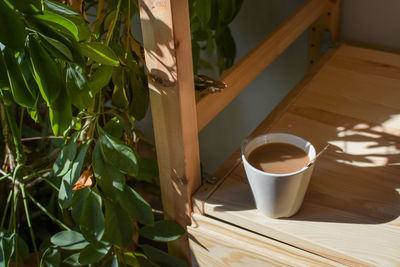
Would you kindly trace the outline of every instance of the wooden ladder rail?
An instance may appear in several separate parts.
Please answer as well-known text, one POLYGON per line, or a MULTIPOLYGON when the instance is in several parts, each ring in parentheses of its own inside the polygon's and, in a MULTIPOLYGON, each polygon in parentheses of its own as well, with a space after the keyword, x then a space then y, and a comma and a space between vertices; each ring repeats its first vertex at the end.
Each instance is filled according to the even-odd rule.
MULTIPOLYGON (((302 33, 326 11, 338 6, 339 0, 309 0, 243 58, 221 76, 221 80, 229 86, 220 93, 207 95, 196 103, 194 90, 188 0, 140 0, 139 4, 145 56, 149 79, 150 101, 152 113, 164 212, 167 219, 175 219, 184 227, 191 224, 191 195, 201 186, 198 133, 203 128, 222 110, 302 33)), ((169 251, 190 261, 190 256, 187 235, 169 244, 169 251)), ((329 24, 334 31, 335 22, 329 24)), ((336 15, 331 17, 338 19, 336 15)))

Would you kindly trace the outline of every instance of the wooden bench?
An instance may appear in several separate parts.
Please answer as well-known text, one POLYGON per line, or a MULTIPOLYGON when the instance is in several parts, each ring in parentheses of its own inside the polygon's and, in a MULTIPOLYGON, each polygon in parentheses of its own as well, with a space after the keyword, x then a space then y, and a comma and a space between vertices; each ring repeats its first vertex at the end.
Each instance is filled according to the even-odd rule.
POLYGON ((221 94, 210 94, 196 102, 194 95, 187 1, 157 1, 141 0, 141 14, 147 67, 151 73, 167 80, 166 84, 150 82, 152 108, 164 206, 167 217, 176 219, 183 225, 189 225, 187 236, 170 245, 171 252, 190 258, 193 265, 210 266, 292 265, 297 266, 347 265, 356 266, 399 266, 400 260, 400 55, 342 44, 321 56, 320 42, 322 32, 329 29, 332 43, 337 42, 337 24, 339 1, 310 0, 220 78, 229 85, 221 94), (314 62, 306 76, 259 126, 251 136, 269 132, 289 132, 310 140, 319 151, 329 142, 330 147, 317 162, 302 208, 295 216, 285 219, 271 219, 259 214, 255 208, 238 149, 216 172, 217 184, 201 184, 197 133, 303 32, 310 27, 310 62, 314 62))

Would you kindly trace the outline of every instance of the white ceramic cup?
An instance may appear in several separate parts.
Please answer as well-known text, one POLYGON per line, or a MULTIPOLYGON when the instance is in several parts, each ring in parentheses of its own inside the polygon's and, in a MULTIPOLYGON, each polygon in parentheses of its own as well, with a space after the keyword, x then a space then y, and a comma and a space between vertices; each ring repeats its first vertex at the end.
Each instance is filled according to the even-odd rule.
POLYGON ((304 198, 310 179, 313 170, 314 164, 305 167, 295 172, 284 174, 275 174, 262 171, 252 166, 247 160, 250 153, 258 147, 268 143, 287 143, 295 146, 305 151, 308 155, 311 161, 315 158, 316 154, 315 149, 311 143, 300 137, 291 134, 283 133, 270 133, 244 140, 242 144, 242 158, 247 177, 252 191, 257 209, 263 214, 269 217, 275 218, 284 217, 289 217, 295 214, 300 208, 304 198))

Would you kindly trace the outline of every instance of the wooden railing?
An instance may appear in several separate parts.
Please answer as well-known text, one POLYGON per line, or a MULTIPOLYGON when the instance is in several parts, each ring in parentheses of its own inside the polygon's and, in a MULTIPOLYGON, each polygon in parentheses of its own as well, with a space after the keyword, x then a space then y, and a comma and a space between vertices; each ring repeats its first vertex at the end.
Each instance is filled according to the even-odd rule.
POLYGON ((324 13, 331 0, 309 0, 290 17, 287 19, 275 30, 262 41, 245 56, 221 76, 220 80, 226 83, 227 87, 219 93, 209 94, 202 98, 197 103, 197 118, 198 130, 201 130, 220 112, 247 86, 287 48, 294 41, 312 24, 324 13))

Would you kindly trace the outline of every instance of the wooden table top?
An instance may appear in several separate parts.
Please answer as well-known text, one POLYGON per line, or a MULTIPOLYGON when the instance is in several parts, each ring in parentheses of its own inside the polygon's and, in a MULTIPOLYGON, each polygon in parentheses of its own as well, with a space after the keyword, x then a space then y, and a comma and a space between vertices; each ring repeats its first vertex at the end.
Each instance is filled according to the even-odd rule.
POLYGON ((286 132, 298 135, 310 141, 319 152, 327 143, 332 145, 317 161, 305 199, 300 210, 295 216, 284 219, 270 219, 260 214, 255 208, 252 196, 238 151, 224 164, 216 174, 220 178, 225 179, 211 193, 200 190, 198 199, 204 200, 202 207, 205 214, 255 232, 345 264, 356 265, 400 266, 400 55, 345 45, 330 52, 286 98, 277 108, 256 130, 253 135, 269 132, 286 132))

